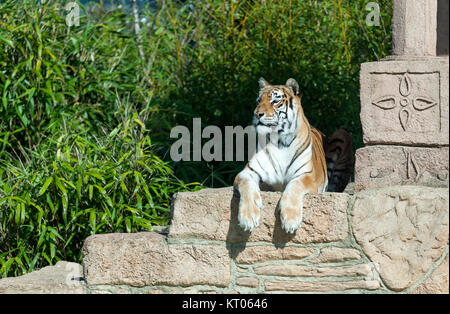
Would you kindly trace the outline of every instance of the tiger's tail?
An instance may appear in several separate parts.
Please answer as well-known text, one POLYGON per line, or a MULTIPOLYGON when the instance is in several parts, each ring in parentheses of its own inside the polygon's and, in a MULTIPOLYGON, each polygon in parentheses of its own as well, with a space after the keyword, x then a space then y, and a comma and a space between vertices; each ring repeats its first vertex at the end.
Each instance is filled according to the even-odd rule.
POLYGON ((343 192, 350 180, 353 169, 354 159, 353 155, 352 142, 351 138, 348 132, 343 129, 337 129, 330 138, 324 140, 324 149, 327 166, 328 186, 328 192, 343 192))

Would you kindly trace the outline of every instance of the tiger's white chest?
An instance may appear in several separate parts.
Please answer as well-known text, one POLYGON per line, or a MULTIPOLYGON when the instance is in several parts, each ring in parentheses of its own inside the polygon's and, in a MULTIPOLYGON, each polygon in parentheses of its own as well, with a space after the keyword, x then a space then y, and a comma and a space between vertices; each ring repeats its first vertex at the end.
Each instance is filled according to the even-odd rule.
POLYGON ((269 143, 264 150, 259 151, 250 161, 249 166, 256 172, 257 172, 263 183, 269 186, 276 191, 283 191, 285 187, 290 181, 304 173, 311 170, 310 159, 311 161, 312 152, 311 147, 307 147, 300 155, 296 156, 296 143, 292 143, 289 147, 275 145, 271 143, 269 143))

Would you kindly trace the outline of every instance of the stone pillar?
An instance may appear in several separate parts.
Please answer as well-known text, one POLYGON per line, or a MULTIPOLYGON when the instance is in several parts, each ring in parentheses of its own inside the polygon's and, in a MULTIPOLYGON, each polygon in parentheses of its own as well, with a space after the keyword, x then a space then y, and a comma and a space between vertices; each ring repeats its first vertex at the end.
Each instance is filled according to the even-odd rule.
POLYGON ((437 0, 394 0, 394 13, 392 22, 393 38, 393 54, 396 56, 436 56, 437 30, 437 0))
POLYGON ((363 139, 366 146, 356 152, 355 173, 355 190, 359 191, 367 188, 397 185, 421 185, 435 187, 449 187, 449 61, 448 56, 436 56, 437 38, 437 0, 394 0, 393 37, 393 55, 378 62, 365 63, 361 65, 360 81, 361 87, 361 121, 363 129, 363 139))

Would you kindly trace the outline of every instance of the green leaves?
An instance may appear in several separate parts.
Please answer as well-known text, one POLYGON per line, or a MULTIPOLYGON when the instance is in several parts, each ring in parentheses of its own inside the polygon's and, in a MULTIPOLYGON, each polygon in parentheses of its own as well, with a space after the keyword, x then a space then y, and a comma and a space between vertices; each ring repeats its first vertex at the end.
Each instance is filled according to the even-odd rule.
POLYGON ((64 121, 65 127, 57 131, 22 160, 0 159, 0 163, 5 166, 0 173, 0 258, 2 271, 0 277, 22 274, 31 270, 61 260, 69 260, 80 261, 82 243, 87 236, 98 233, 119 232, 135 232, 152 229, 152 225, 163 225, 168 223, 170 198, 174 192, 198 188, 198 184, 190 187, 173 176, 171 168, 154 153, 150 141, 148 131, 143 128, 135 113, 113 129, 121 130, 125 124, 127 132, 119 132, 113 137, 108 136, 111 132, 107 130, 100 139, 86 133, 81 135, 77 132, 81 127, 76 120, 64 121))
POLYGON ((47 179, 44 184, 40 190, 38 194, 39 196, 43 195, 51 183, 52 183, 53 179, 54 178, 51 177, 47 178, 47 179))

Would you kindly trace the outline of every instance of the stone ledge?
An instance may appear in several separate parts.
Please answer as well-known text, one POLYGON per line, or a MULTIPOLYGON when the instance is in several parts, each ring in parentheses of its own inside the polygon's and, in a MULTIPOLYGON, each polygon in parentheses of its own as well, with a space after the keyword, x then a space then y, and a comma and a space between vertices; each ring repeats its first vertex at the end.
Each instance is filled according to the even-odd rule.
POLYGON ((110 234, 90 236, 85 242, 83 249, 84 257, 84 273, 86 282, 90 285, 127 285, 137 287, 162 285, 175 286, 208 285, 222 287, 228 286, 230 279, 230 260, 228 252, 225 246, 174 244, 168 245, 165 236, 150 232, 131 234, 110 234))
POLYGON ((22 276, 0 279, 0 294, 82 294, 87 293, 82 279, 82 268, 79 264, 70 262, 60 261, 54 266, 48 266, 41 269, 22 276))
POLYGON ((231 243, 244 242, 299 243, 322 243, 342 241, 348 236, 348 224, 346 216, 346 212, 350 196, 345 193, 325 193, 305 196, 304 205, 304 218, 302 226, 294 235, 287 234, 281 227, 279 215, 276 209, 281 196, 280 192, 261 192, 264 208, 261 213, 260 225, 250 233, 243 230, 238 224, 237 218, 239 198, 233 195, 232 187, 217 189, 207 189, 196 192, 184 192, 175 194, 172 206, 172 219, 168 238, 197 238, 220 241, 226 241, 231 243))

